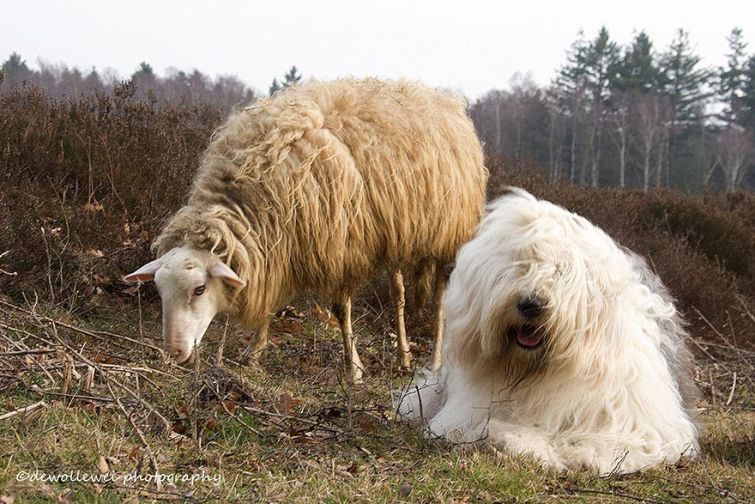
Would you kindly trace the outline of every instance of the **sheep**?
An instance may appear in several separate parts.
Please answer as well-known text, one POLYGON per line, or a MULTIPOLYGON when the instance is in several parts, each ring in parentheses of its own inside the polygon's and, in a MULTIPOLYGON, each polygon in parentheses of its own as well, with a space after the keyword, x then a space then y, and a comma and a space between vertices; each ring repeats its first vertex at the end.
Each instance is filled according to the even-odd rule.
MULTIPOLYGON (((259 329, 258 346, 265 344, 268 316, 298 293, 312 292, 332 300, 342 334, 346 361, 353 382, 361 381, 363 371, 351 325, 351 300, 358 287, 376 270, 390 270, 397 312, 398 344, 403 367, 409 367, 410 352, 403 321, 404 287, 401 270, 428 263, 440 272, 454 260, 457 249, 472 236, 484 208, 487 175, 481 146, 461 99, 423 84, 404 80, 386 81, 370 78, 308 81, 259 100, 231 115, 225 124, 216 131, 204 153, 187 204, 172 217, 152 246, 158 258, 124 278, 129 281, 155 281, 162 300, 164 346, 179 363, 189 360, 215 314, 229 313, 247 329, 259 329)), ((433 367, 439 366, 443 319, 442 310, 436 309, 436 336, 433 367)), ((445 287, 445 274, 436 275, 436 300, 445 287)))

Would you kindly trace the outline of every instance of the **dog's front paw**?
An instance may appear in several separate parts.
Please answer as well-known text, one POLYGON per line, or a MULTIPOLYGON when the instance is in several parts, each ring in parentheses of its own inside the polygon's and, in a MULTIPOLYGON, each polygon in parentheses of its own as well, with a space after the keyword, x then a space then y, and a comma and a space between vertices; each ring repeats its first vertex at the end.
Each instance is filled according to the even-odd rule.
POLYGON ((564 462, 552 445, 547 440, 547 439, 538 433, 530 433, 521 429, 503 430, 491 426, 490 441, 490 445, 493 452, 497 458, 503 457, 507 454, 518 454, 533 458, 540 462, 545 467, 561 471, 566 469, 564 462))

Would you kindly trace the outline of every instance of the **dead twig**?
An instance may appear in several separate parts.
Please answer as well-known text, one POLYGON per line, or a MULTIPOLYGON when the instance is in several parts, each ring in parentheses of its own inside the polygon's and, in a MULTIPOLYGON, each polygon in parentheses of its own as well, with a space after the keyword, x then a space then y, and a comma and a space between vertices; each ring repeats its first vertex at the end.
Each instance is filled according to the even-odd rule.
MULTIPOLYGON (((115 394, 109 381, 106 380, 107 387, 112 397, 136 433, 151 463, 155 475, 160 473, 156 458, 143 432, 142 431, 125 408, 122 403, 119 396, 115 394)), ((156 479, 156 486, 157 490, 161 490, 161 483, 159 479, 156 479)))
POLYGON ((224 348, 226 340, 228 328, 229 320, 229 316, 226 316, 225 324, 221 339, 217 350, 216 357, 216 367, 222 367, 223 359, 224 348))
POLYGON ((731 388, 726 403, 725 401, 725 405, 730 405, 733 399, 733 398, 737 383, 737 375, 736 371, 734 372, 733 373, 733 379, 731 388))
POLYGON ((32 350, 23 350, 7 352, 0 352, 0 356, 22 356, 26 355, 47 354, 56 352, 54 349, 34 349, 32 350))
POLYGON ((609 490, 607 491, 595 489, 584 489, 579 487, 572 489, 577 492, 595 494, 606 495, 641 502, 645 502, 655 504, 664 504, 660 501, 646 497, 631 494, 615 490, 609 490))
POLYGON ((44 401, 38 401, 38 402, 25 407, 20 408, 16 410, 0 415, 0 420, 4 420, 20 414, 25 414, 35 410, 42 407, 46 407, 47 403, 44 401))
POLYGON ((103 335, 120 338, 126 341, 137 344, 146 346, 162 353, 162 349, 149 343, 125 336, 105 331, 91 331, 37 313, 20 307, 0 299, 0 304, 14 310, 20 311, 51 323, 54 323, 69 330, 92 337, 96 339, 102 339, 103 335))
POLYGON ((247 406, 240 406, 245 410, 249 412, 277 418, 285 419, 303 423, 324 430, 332 432, 336 434, 344 434, 344 431, 338 427, 325 425, 321 422, 316 422, 300 417, 268 411, 265 410, 247 406))

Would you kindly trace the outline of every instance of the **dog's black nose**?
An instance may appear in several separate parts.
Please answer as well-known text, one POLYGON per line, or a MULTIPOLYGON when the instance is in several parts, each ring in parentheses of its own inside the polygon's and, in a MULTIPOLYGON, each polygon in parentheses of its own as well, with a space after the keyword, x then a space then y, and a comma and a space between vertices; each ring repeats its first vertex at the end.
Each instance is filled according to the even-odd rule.
POLYGON ((517 308, 524 318, 530 320, 538 318, 542 314, 544 307, 544 302, 538 297, 531 296, 526 298, 522 298, 517 304, 517 308))

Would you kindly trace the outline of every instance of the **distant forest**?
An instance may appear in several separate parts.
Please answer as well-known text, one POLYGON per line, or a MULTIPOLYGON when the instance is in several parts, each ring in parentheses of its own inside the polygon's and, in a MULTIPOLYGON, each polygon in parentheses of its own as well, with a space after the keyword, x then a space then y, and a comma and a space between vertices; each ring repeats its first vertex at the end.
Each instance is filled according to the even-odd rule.
MULTIPOLYGON (((506 161, 506 166, 526 166, 544 170, 549 180, 566 180, 578 185, 636 187, 672 187, 695 193, 709 187, 730 192, 740 189, 755 190, 755 55, 749 53, 741 29, 734 28, 727 38, 728 48, 726 66, 713 68, 704 65, 684 30, 680 30, 667 48, 656 49, 646 31, 638 32, 626 47, 614 42, 604 27, 591 39, 580 32, 549 85, 539 86, 526 76, 516 75, 505 89, 494 89, 469 105, 469 112, 489 155, 506 161)), ((209 77, 196 69, 189 73, 171 69, 161 78, 148 63, 142 63, 126 81, 135 99, 152 101, 156 107, 163 103, 191 105, 210 104, 225 112, 260 95, 234 76, 209 77)), ((1 65, 0 92, 21 85, 36 85, 52 97, 76 97, 97 92, 110 93, 123 87, 124 79, 112 72, 82 71, 74 67, 40 63, 33 69, 15 52, 1 65)), ((275 79, 266 92, 271 93, 299 82, 302 76, 294 66, 279 80, 275 79)))

